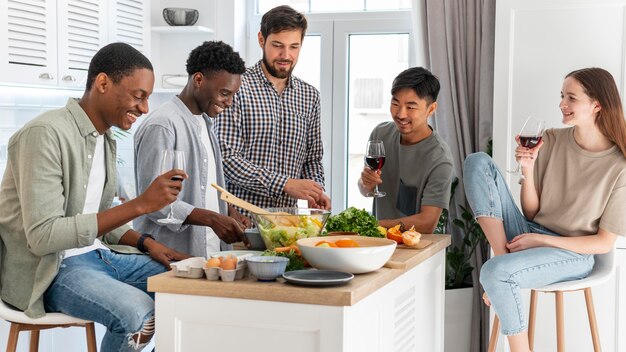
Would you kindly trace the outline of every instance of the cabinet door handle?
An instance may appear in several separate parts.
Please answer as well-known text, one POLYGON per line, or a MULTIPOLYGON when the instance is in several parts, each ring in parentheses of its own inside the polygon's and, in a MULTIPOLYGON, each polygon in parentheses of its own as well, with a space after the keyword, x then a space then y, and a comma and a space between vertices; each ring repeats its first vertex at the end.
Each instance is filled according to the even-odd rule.
POLYGON ((76 80, 76 78, 74 76, 70 75, 66 75, 62 77, 62 80, 65 82, 75 82, 76 80))
POLYGON ((41 73, 39 76, 40 80, 41 79, 51 80, 55 78, 51 75, 52 74, 47 73, 41 73))

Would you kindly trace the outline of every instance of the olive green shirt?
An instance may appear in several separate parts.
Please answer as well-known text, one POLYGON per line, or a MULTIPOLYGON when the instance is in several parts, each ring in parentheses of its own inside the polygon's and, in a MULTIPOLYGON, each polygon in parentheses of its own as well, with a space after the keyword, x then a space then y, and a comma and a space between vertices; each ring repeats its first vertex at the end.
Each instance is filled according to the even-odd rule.
MULTIPOLYGON (((55 277, 62 260, 64 250, 92 245, 97 235, 98 227, 96 214, 82 214, 86 196, 86 191, 98 133, 91 121, 75 99, 69 99, 65 107, 44 113, 27 124, 11 137, 8 144, 8 158, 6 170, 0 188, 0 293, 2 300, 24 311, 29 316, 34 318, 44 316, 43 295, 55 277)), ((110 207, 116 188, 116 147, 110 129, 105 136, 106 178, 100 205, 100 211, 110 207)), ((103 243, 108 244, 120 251, 138 253, 135 248, 115 245, 130 228, 125 225, 103 236, 103 243)))

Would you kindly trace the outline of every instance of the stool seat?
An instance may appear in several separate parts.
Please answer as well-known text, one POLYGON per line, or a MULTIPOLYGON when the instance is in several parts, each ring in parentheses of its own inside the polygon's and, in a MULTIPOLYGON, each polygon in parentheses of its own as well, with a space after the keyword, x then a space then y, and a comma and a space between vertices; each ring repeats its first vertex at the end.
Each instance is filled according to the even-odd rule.
POLYGON ((91 322, 85 320, 73 317, 60 313, 47 313, 44 317, 38 318, 30 318, 23 312, 12 308, 0 299, 0 318, 10 322, 27 324, 42 325, 63 325, 72 324, 83 325, 91 322))
POLYGON ((557 291, 573 291, 595 286, 603 283, 609 280, 615 271, 615 250, 610 251, 612 252, 595 256, 595 262, 593 270, 587 277, 582 279, 562 282, 555 283, 538 288, 535 288, 536 291, 546 292, 557 291))
POLYGON ((15 352, 17 347, 19 332, 24 331, 30 331, 30 351, 34 352, 38 351, 39 339, 39 334, 40 330, 62 327, 68 327, 77 326, 86 328, 87 344, 87 352, 97 352, 95 332, 95 327, 93 322, 77 318, 61 313, 48 313, 43 317, 34 319, 29 317, 23 312, 12 308, 0 299, 0 318, 1 318, 11 323, 8 342, 7 343, 7 352, 15 352))
MULTIPOLYGON (((529 314, 529 325, 528 329, 529 347, 533 351, 534 338, 535 316, 537 297, 537 292, 546 292, 555 293, 556 307, 557 352, 565 351, 564 322, 563 293, 569 291, 574 291, 583 290, 584 292, 594 352, 600 352, 601 350, 593 300, 591 291, 591 287, 598 285, 610 280, 615 271, 615 248, 608 253, 595 255, 595 263, 591 273, 585 278, 577 280, 565 281, 531 289, 531 296, 529 314)), ((499 331, 499 319, 496 314, 493 325, 488 350, 490 352, 495 351, 498 339, 499 331)))

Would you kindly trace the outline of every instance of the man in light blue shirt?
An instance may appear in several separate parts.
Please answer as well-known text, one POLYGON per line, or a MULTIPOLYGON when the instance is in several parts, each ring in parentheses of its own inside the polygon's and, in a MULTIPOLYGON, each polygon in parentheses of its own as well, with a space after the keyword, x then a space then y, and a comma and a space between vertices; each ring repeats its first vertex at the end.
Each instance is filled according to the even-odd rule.
POLYGON ((241 241, 245 227, 249 226, 250 222, 231 206, 220 200, 217 191, 209 185, 213 183, 225 187, 220 148, 212 129, 213 118, 231 106, 233 97, 241 85, 241 75, 245 70, 245 65, 238 53, 225 43, 212 41, 203 43, 191 52, 187 62, 188 82, 180 94, 153 111, 141 125, 135 134, 135 173, 137 189, 140 193, 149 186, 153 179, 159 175, 160 158, 164 149, 182 150, 185 154, 185 164, 189 175, 177 201, 171 205, 175 218, 185 221, 181 224, 161 224, 157 221, 167 216, 168 208, 137 218, 133 224, 137 231, 153 233, 156 239, 177 250, 196 256, 206 257, 213 252, 231 248, 230 243, 241 241))

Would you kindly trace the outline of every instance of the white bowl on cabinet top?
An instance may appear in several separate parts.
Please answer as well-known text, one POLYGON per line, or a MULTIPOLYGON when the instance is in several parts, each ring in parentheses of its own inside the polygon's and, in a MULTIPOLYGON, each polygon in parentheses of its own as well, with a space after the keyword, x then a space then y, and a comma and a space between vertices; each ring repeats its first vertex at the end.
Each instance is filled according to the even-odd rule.
POLYGON ((383 266, 388 261, 395 251, 397 244, 395 241, 384 238, 379 238, 360 236, 325 236, 300 239, 297 243, 303 256, 313 268, 346 272, 356 274, 365 273, 377 270, 383 266), (317 247, 316 244, 322 241, 334 242, 346 238, 352 239, 358 243, 360 247, 347 247, 343 248, 327 247, 317 247))

